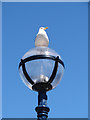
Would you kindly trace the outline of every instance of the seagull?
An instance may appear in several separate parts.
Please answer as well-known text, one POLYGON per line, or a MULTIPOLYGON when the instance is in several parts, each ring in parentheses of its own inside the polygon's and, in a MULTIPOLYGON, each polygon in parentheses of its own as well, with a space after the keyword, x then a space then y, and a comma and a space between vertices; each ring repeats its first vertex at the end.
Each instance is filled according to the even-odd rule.
POLYGON ((41 46, 48 47, 49 41, 47 34, 45 31, 45 30, 49 28, 47 27, 41 27, 40 26, 39 31, 35 39, 35 47, 41 46))

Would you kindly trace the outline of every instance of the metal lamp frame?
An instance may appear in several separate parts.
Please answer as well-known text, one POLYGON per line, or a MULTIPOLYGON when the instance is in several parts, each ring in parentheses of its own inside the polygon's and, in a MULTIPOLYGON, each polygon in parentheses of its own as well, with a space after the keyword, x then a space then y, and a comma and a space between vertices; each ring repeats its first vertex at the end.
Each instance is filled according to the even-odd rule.
POLYGON ((37 114, 37 118, 38 116, 37 120, 47 120, 48 116, 48 113, 50 109, 49 108, 48 106, 47 108, 47 97, 46 92, 52 89, 52 85, 51 84, 53 81, 56 75, 58 67, 58 63, 59 63, 65 68, 63 61, 61 59, 60 60, 58 55, 57 57, 50 55, 33 55, 35 56, 31 56, 24 59, 21 59, 21 61, 19 65, 19 70, 22 65, 22 70, 24 75, 29 83, 32 85, 32 89, 38 92, 38 105, 35 110, 36 110, 37 114), (40 59, 49 59, 55 61, 55 63, 53 71, 47 83, 46 81, 45 83, 43 82, 38 83, 34 83, 34 82, 28 74, 26 70, 25 63, 33 60, 37 60, 40 59))

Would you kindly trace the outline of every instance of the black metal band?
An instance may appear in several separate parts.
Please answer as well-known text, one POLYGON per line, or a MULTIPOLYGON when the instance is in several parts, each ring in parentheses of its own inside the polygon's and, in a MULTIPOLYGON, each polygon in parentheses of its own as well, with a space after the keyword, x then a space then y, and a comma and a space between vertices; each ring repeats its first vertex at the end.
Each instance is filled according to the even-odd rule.
POLYGON ((50 77, 48 82, 46 83, 52 83, 52 82, 54 79, 56 75, 58 67, 58 62, 59 56, 57 56, 56 59, 53 71, 51 76, 50 77))
POLYGON ((22 68, 24 75, 28 81, 29 82, 33 85, 34 83, 28 74, 25 67, 25 64, 21 58, 22 68))
MULTIPOLYGON (((23 59, 23 63, 25 63, 33 60, 40 59, 50 59, 56 61, 56 57, 55 56, 47 55, 35 55, 33 56, 28 57, 24 59, 23 59)), ((58 58, 58 60, 57 61, 65 68, 64 64, 62 60, 58 58)), ((22 63, 22 62, 20 62, 19 67, 20 69, 20 67, 22 63)))
POLYGON ((56 56, 46 55, 33 55, 35 56, 31 56, 22 60, 22 58, 20 64, 19 65, 19 69, 21 65, 22 67, 23 73, 26 78, 28 81, 29 82, 33 85, 34 85, 34 82, 33 81, 28 74, 25 67, 25 63, 33 60, 40 59, 50 59, 55 61, 55 63, 53 71, 51 76, 48 82, 47 83, 47 84, 50 83, 48 84, 52 83, 52 82, 54 79, 56 75, 58 67, 58 63, 59 63, 65 68, 63 61, 59 59, 59 56, 55 57, 56 56))

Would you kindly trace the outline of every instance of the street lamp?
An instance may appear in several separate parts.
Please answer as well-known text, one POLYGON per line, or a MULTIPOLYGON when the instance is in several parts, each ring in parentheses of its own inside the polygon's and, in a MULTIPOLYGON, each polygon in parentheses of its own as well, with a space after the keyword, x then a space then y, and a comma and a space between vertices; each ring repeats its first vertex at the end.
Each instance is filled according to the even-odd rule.
MULTIPOLYGON (((19 65, 19 71, 21 78, 27 87, 34 91, 38 92, 38 105, 35 109, 37 113, 38 120, 46 120, 48 117, 48 113, 50 109, 49 108, 47 105, 47 97, 46 92, 53 89, 58 85, 61 80, 64 70, 64 64, 62 60, 61 59, 60 55, 58 54, 53 50, 47 47, 49 46, 44 42, 45 44, 42 45, 41 41, 40 44, 37 45, 37 43, 35 44, 35 48, 30 49, 22 58, 19 65)), ((42 39, 43 41, 43 38, 42 39)))

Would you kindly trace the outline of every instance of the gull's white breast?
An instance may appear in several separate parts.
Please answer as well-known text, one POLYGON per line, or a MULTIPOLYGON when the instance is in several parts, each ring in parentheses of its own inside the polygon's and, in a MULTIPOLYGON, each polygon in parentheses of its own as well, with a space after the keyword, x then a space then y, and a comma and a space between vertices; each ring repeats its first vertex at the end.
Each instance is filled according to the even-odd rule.
POLYGON ((49 40, 47 35, 45 31, 44 30, 40 30, 37 35, 35 40, 35 44, 36 48, 38 46, 43 46, 47 47, 49 43, 49 40))

